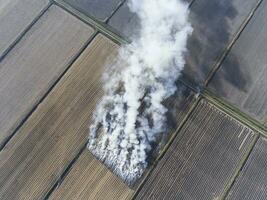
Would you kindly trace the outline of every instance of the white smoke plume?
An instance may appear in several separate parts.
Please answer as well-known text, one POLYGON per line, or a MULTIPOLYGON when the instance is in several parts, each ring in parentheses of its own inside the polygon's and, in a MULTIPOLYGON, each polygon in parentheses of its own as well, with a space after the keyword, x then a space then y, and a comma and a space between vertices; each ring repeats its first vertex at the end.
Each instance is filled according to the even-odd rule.
POLYGON ((163 106, 162 102, 169 97, 174 94, 177 88, 175 83, 179 76, 185 64, 184 55, 187 39, 192 31, 191 25, 188 21, 188 4, 179 0, 130 0, 128 4, 132 12, 135 12, 140 19, 141 25, 140 35, 130 44, 120 48, 118 57, 104 78, 104 90, 105 94, 100 103, 97 107, 94 115, 93 122, 90 128, 88 148, 96 157, 102 161, 126 182, 131 184, 141 176, 148 164, 148 157, 152 150, 152 144, 156 142, 159 135, 166 133, 166 115, 167 109, 163 106))

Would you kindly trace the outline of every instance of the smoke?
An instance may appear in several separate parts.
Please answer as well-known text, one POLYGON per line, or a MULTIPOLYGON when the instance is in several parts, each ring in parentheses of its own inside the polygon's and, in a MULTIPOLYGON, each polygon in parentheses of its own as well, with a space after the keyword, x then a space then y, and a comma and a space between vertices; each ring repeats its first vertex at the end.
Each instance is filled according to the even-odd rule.
POLYGON ((136 13, 140 20, 141 26, 140 34, 136 37, 131 44, 121 47, 116 60, 112 64, 109 71, 104 76, 104 90, 105 94, 101 101, 98 105, 94 114, 93 123, 90 128, 88 148, 94 155, 112 169, 119 176, 126 182, 131 183, 140 177, 148 165, 148 157, 152 150, 152 145, 156 143, 157 139, 161 134, 165 134, 167 130, 166 123, 166 115, 167 109, 163 106, 162 102, 169 97, 174 94, 177 88, 175 83, 179 76, 185 64, 184 53, 186 50, 186 41, 192 29, 188 21, 188 5, 180 0, 130 0, 128 4, 131 11, 136 13))

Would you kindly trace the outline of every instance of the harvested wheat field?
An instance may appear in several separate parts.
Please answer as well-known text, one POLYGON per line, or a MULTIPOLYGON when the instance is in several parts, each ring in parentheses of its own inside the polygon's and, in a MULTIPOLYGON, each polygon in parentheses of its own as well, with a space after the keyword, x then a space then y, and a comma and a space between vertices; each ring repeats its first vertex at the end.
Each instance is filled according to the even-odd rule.
POLYGON ((169 20, 170 26, 160 23, 143 30, 151 22, 156 23, 167 15, 159 10, 152 12, 153 4, 135 5, 136 0, 12 0, 8 1, 0 0, 0 200, 7 200, 53 200, 90 200, 175 199, 191 200, 236 199, 260 200, 267 199, 267 102, 267 45, 265 41, 267 33, 266 16, 267 0, 172 0, 168 1, 150 0, 145 2, 164 2, 162 9, 170 9, 169 17, 174 16, 178 20, 169 20), (165 37, 158 51, 153 42, 167 32, 169 26, 172 34, 180 27, 184 27, 182 36, 178 34, 185 42, 174 37, 165 37), (182 9, 179 18, 168 3, 177 1, 181 9, 186 8, 184 15, 188 21, 183 22, 182 9), (130 116, 135 116, 134 129, 137 136, 125 136, 132 127, 129 121, 130 116), (140 73, 136 64, 153 63, 140 73), (135 105, 134 98, 138 99, 137 114, 129 113, 135 105), (183 47, 169 51, 168 48, 175 42, 183 47), (181 69, 171 68, 174 63, 182 66, 181 69), (166 56, 167 52, 176 52, 172 57, 166 56), (141 172, 133 171, 135 165, 141 172), (153 64, 159 67, 154 72, 153 64), (114 152, 123 156, 114 157, 114 152), (172 65, 164 59, 170 58, 172 65), (127 164, 118 166, 123 160, 127 164), (133 68, 124 67, 131 63, 133 68), (160 70, 167 63, 167 69, 160 70), (126 147, 131 151, 124 153, 126 147), (123 113, 120 117, 120 108, 123 113))

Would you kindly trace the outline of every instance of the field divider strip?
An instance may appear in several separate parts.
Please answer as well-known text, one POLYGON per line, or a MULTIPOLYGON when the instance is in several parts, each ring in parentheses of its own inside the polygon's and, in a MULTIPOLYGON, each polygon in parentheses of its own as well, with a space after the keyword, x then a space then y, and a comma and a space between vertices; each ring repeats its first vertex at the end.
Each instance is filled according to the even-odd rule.
POLYGON ((145 175, 142 180, 139 184, 132 197, 131 200, 133 200, 136 198, 142 187, 146 182, 148 179, 148 178, 156 167, 158 163, 163 157, 167 151, 173 143, 176 137, 180 131, 184 126, 189 118, 193 113, 199 103, 202 98, 200 98, 202 97, 197 95, 195 100, 191 106, 189 110, 179 125, 176 129, 167 143, 164 147, 163 150, 160 151, 160 153, 156 159, 153 164, 145 175))
MULTIPOLYGON (((70 171, 75 164, 76 162, 82 154, 86 149, 86 148, 88 141, 87 141, 76 155, 70 162, 70 163, 66 165, 66 167, 59 176, 59 177, 45 195, 44 200, 48 200, 49 198, 52 194, 61 184, 67 176, 70 171)), ((95 26, 89 23, 87 23, 87 21, 82 20, 80 17, 68 10, 67 10, 69 13, 79 18, 79 19, 95 29, 95 31, 94 33, 86 43, 84 46, 75 58, 69 65, 69 66, 64 72, 58 80, 54 85, 55 86, 66 73, 72 65, 78 58, 88 46, 97 35, 97 34, 101 33, 105 35, 107 35, 104 33, 95 26)), ((58 4, 55 1, 51 0, 52 3, 66 10, 64 6, 63 8, 62 5, 58 4)), ((121 41, 117 41, 115 38, 115 43, 121 45, 121 41)), ((118 7, 116 10, 120 8, 119 7, 125 2, 122 2, 118 7)), ((114 38, 109 38, 114 41, 114 38)), ((54 87, 49 90, 51 91, 54 87)), ((46 96, 47 96, 49 92, 48 92, 46 96)))
POLYGON ((241 160, 239 165, 233 176, 232 175, 231 179, 224 189, 224 191, 220 199, 223 200, 225 200, 229 194, 233 186, 236 181, 236 180, 239 176, 242 169, 246 163, 252 152, 256 144, 260 137, 258 133, 255 134, 257 134, 255 138, 253 140, 249 146, 247 151, 242 160, 241 160))
POLYGON ((119 4, 112 12, 109 17, 105 20, 105 22, 107 25, 109 21, 115 14, 126 2, 126 0, 122 0, 119 4))
POLYGON ((26 34, 34 25, 44 14, 51 6, 52 4, 53 3, 49 2, 46 7, 43 8, 40 12, 32 21, 29 25, 25 27, 25 28, 18 36, 0 56, 0 62, 5 58, 7 54, 11 51, 26 34))
POLYGON ((227 56, 230 52, 232 48, 241 35, 252 18, 257 10, 260 6, 263 0, 259 0, 255 7, 252 10, 249 14, 247 18, 245 19, 229 44, 223 52, 221 56, 219 56, 217 60, 210 70, 204 83, 204 86, 206 86, 206 88, 216 73, 220 68, 223 62, 227 56))
POLYGON ((87 141, 82 147, 77 154, 70 162, 63 171, 60 175, 59 177, 51 188, 49 189, 44 198, 44 200, 48 200, 52 194, 61 184, 67 176, 72 168, 75 164, 76 162, 82 154, 86 149, 87 145, 87 141))
MULTIPOLYGON (((129 40, 117 34, 116 34, 112 31, 110 29, 107 24, 104 23, 99 20, 98 20, 91 16, 88 16, 86 15, 74 8, 63 0, 52 0, 50 1, 65 10, 79 19, 85 23, 89 25, 94 28, 101 33, 114 42, 119 45, 125 44, 129 44, 130 42, 129 40)), ((107 21, 109 20, 108 18, 107 21)))
POLYGON ((225 112, 227 114, 231 117, 246 125, 246 126, 262 135, 263 137, 267 138, 267 128, 259 122, 243 112, 234 106, 227 102, 221 98, 216 96, 211 92, 207 89, 204 89, 201 93, 200 95, 204 97, 209 102, 210 102, 218 108, 225 112))
POLYGON ((209 102, 214 105, 218 108, 223 111, 229 116, 246 125, 246 126, 262 135, 263 137, 267 138, 267 127, 266 127, 260 122, 256 120, 250 116, 231 104, 227 101, 222 98, 217 96, 211 91, 207 88, 206 87, 199 89, 197 89, 192 86, 186 82, 182 80, 178 80, 181 82, 186 86, 201 96, 209 102))
POLYGON ((29 118, 37 109, 40 105, 46 98, 49 94, 59 82, 61 79, 71 67, 72 65, 78 58, 96 36, 98 33, 96 30, 85 43, 78 52, 67 65, 66 69, 64 70, 50 87, 40 99, 33 107, 29 112, 22 120, 9 137, 0 144, 0 152, 2 151, 9 142, 16 134, 19 130, 29 118))

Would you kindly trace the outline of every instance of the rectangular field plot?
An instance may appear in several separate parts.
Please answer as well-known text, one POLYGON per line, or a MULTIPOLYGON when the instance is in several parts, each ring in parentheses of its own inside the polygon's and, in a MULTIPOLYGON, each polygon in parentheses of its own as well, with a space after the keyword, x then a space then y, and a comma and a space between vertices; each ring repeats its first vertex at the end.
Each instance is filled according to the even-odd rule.
POLYGON ((235 34, 257 4, 259 0, 252 0, 248 1, 238 0, 195 0, 190 9, 190 20, 194 29, 192 36, 188 39, 188 46, 187 63, 182 78, 189 83, 193 83, 197 85, 203 85, 210 71, 218 59, 222 54, 233 38, 235 34))
POLYGON ((127 4, 128 1, 127 0, 111 18, 108 23, 117 33, 127 38, 130 38, 137 35, 139 33, 140 27, 140 21, 135 13, 132 13, 129 8, 127 4))
POLYGON ((242 33, 218 71, 213 78, 209 86, 209 87, 214 93, 230 102, 243 111, 259 121, 267 127, 267 52, 267 45, 265 41, 267 40, 267 26, 266 19, 267 15, 266 11, 267 7, 267 2, 263 1, 253 17, 242 33))
POLYGON ((0 0, 0 59, 2 55, 8 48, 24 31, 34 20, 41 12, 47 5, 48 7, 49 0, 0 0))
POLYGON ((267 198, 267 161, 267 140, 261 137, 256 144, 245 165, 242 169, 235 183, 231 189, 226 199, 229 200, 263 200, 267 198))
POLYGON ((58 78, 67 68, 69 64, 84 46, 89 39, 93 32, 93 29, 66 12, 57 6, 52 6, 47 11, 0 63, 0 143, 0 147, 5 143, 28 114, 36 105, 58 78))
POLYGON ((96 199, 107 200, 111 199, 118 200, 130 200, 134 191, 132 190, 102 164, 102 163, 95 159, 93 155, 86 149, 82 154, 73 167, 67 176, 58 188, 57 187, 48 200, 71 199, 88 199, 92 200, 96 199))
POLYGON ((121 3, 124 0, 62 0, 64 1, 76 9, 88 16, 92 16, 97 19, 104 22, 105 21, 109 18, 116 9, 121 3))
POLYGON ((232 177, 240 167, 240 163, 243 158, 248 152, 251 144, 254 140, 256 134, 252 131, 205 101, 201 101, 178 134, 166 153, 152 172, 145 183, 141 188, 140 192, 137 196, 137 199, 197 199, 195 200, 219 199, 223 194, 232 177))
POLYGON ((43 199, 64 171, 69 163, 74 159, 80 150, 87 143, 89 122, 96 105, 102 94, 100 78, 102 75, 107 57, 113 57, 116 53, 117 45, 99 34, 75 62, 60 81, 20 129, 18 132, 0 153, 0 199, 25 199, 30 200, 43 199))

